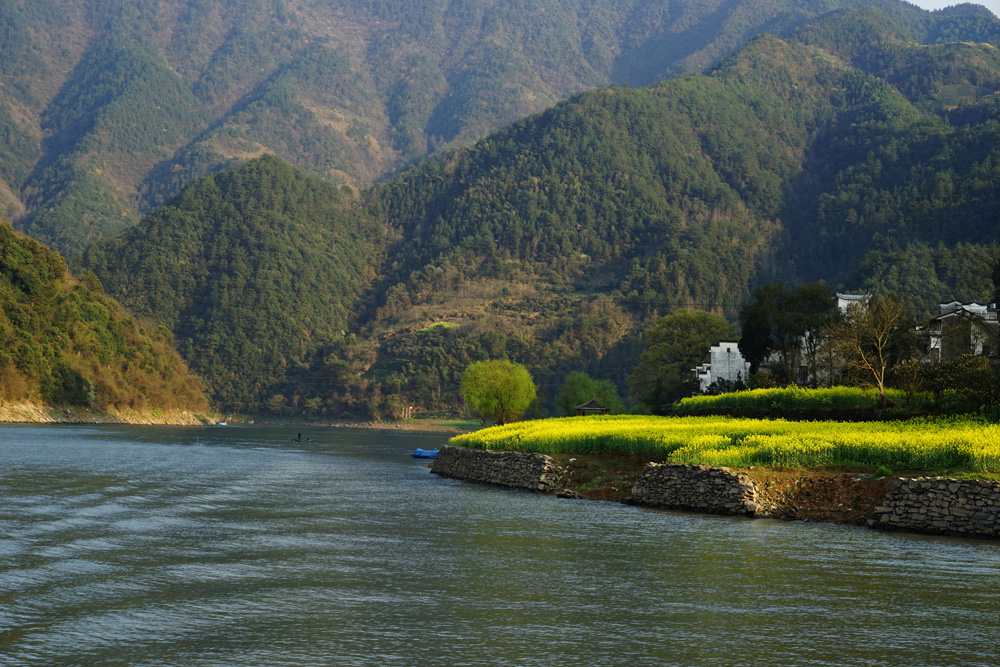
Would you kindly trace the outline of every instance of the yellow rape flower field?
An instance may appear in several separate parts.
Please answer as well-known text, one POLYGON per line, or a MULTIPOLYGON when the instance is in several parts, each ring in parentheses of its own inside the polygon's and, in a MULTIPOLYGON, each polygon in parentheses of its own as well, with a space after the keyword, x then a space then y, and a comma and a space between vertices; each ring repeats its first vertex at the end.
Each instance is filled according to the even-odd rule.
POLYGON ((449 441, 454 445, 481 449, 536 452, 547 454, 578 454, 613 453, 649 456, 648 460, 740 468, 753 466, 772 467, 877 466, 929 471, 952 470, 985 473, 1000 473, 1000 426, 971 418, 950 418, 881 422, 805 422, 715 417, 589 416, 527 421, 456 436, 449 441))
MULTIPOLYGON (((765 409, 822 408, 877 408, 880 398, 879 393, 869 388, 838 386, 826 388, 807 388, 794 386, 745 390, 715 395, 698 395, 682 399, 675 405, 676 415, 691 415, 703 410, 718 410, 748 408, 765 409)), ((916 410, 925 410, 934 402, 931 392, 917 392, 910 394, 900 390, 889 388, 886 392, 887 398, 896 404, 908 406, 916 410)))

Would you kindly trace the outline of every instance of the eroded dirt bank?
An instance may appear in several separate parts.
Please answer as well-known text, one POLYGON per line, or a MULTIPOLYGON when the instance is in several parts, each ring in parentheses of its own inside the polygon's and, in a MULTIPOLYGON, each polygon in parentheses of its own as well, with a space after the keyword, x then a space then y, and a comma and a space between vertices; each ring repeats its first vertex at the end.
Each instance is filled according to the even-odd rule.
MULTIPOLYGON (((757 487, 764 513, 774 518, 789 520, 802 520, 864 526, 875 516, 875 510, 887 496, 893 484, 893 477, 873 477, 870 470, 778 470, 750 468, 738 470, 747 474, 757 487)), ((587 499, 628 502, 633 488, 647 462, 646 458, 632 455, 562 455, 553 457, 561 470, 560 482, 569 495, 587 499)))

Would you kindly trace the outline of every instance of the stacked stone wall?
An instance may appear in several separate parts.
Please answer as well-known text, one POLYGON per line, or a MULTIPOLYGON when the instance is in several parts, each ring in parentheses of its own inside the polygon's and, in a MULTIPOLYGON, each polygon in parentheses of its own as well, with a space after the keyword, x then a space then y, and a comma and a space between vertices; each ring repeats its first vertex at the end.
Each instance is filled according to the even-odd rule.
POLYGON ((876 529, 980 538, 1000 538, 1000 483, 981 480, 960 480, 936 477, 930 478, 897 479, 882 506, 876 508, 878 516, 869 523, 876 529))
MULTIPOLYGON (((979 538, 1000 539, 1000 483, 981 480, 959 480, 944 478, 899 478, 894 483, 892 489, 868 524, 875 529, 979 538)), ((764 497, 747 475, 724 468, 678 464, 648 463, 634 486, 629 502, 644 506, 712 514, 746 516, 766 516, 764 497)), ((545 455, 519 452, 497 452, 446 446, 441 448, 432 465, 432 473, 470 482, 526 489, 545 493, 566 494, 560 483, 560 471, 551 458, 545 455)))
POLYGON ((517 452, 496 452, 484 450, 476 450, 459 447, 445 446, 440 449, 431 467, 431 472, 441 476, 472 482, 519 488, 548 493, 556 493, 560 491, 557 472, 551 457, 541 454, 517 452))
POLYGON ((716 468, 678 464, 666 464, 648 463, 634 486, 631 503, 646 506, 714 514, 753 516, 758 514, 759 505, 757 488, 744 474, 733 472, 725 468, 716 468))

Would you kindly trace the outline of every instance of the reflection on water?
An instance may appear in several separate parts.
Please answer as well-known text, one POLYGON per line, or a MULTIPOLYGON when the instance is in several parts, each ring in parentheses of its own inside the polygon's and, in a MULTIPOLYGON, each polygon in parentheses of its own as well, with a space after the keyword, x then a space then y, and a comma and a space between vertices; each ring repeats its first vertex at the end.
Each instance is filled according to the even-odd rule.
POLYGON ((287 666, 338 665, 996 665, 994 642, 1000 634, 1000 544, 878 533, 861 529, 652 512, 616 504, 566 500, 441 480, 407 452, 442 444, 440 435, 315 429, 312 443, 291 442, 296 434, 277 427, 177 428, 135 427, 0 427, 0 665, 287 666))

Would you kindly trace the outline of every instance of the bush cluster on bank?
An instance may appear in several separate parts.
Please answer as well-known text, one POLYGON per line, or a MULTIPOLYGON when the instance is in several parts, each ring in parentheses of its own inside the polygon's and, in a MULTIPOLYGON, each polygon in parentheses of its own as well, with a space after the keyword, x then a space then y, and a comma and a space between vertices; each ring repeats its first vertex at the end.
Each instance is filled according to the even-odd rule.
MULTIPOLYGON (((755 409, 764 413, 774 411, 810 409, 840 409, 875 410, 880 408, 880 393, 871 388, 840 386, 813 389, 793 386, 778 388, 764 388, 733 392, 716 395, 698 395, 682 399, 675 406, 675 415, 693 415, 710 411, 741 409, 755 409)), ((933 395, 929 392, 919 392, 911 394, 895 389, 887 389, 886 395, 889 400, 909 411, 931 410, 935 404, 933 395)))
MULTIPOLYGON (((849 421, 864 421, 874 419, 905 419, 922 416, 939 415, 958 415, 976 413, 996 417, 996 407, 991 403, 983 403, 980 394, 973 394, 979 387, 967 385, 957 388, 945 388, 935 387, 929 390, 915 391, 887 388, 885 396, 887 400, 883 403, 877 390, 872 387, 837 386, 822 388, 806 388, 793 385, 777 388, 764 388, 736 391, 714 395, 697 395, 682 399, 672 406, 672 414, 677 416, 726 415, 765 418, 781 417, 791 419, 835 419, 849 421)), ((988 364, 986 358, 968 357, 975 360, 981 359, 988 364)))

